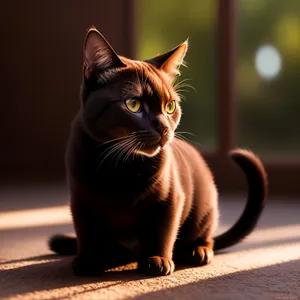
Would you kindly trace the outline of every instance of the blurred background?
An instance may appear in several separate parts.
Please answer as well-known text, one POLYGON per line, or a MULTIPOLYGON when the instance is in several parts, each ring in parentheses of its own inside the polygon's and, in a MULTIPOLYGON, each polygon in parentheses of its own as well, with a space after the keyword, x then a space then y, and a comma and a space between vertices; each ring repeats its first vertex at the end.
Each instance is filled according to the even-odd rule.
POLYGON ((246 189, 244 180, 239 171, 232 167, 225 154, 232 147, 250 148, 262 157, 270 176, 271 194, 299 194, 300 165, 299 160, 300 146, 298 114, 300 110, 299 92, 300 64, 300 2, 296 0, 245 0, 229 1, 207 0, 203 1, 193 0, 157 0, 65 1, 59 2, 31 0, 25 1, 2 1, 0 15, 1 63, 0 178, 2 187, 16 187, 27 184, 64 184, 64 150, 69 131, 71 121, 79 106, 79 89, 81 80, 82 48, 83 39, 88 27, 94 25, 104 34, 119 54, 138 59, 145 59, 175 47, 189 36, 190 46, 186 59, 188 67, 182 69, 182 79, 192 86, 183 92, 186 99, 183 103, 184 114, 179 130, 187 132, 186 137, 197 143, 216 175, 216 181, 222 191, 235 192, 246 189))
MULTIPOLYGON (((237 0, 236 27, 236 95, 237 106, 236 115, 236 146, 251 148, 257 153, 264 156, 277 156, 296 155, 300 153, 299 123, 297 115, 300 110, 299 92, 300 64, 300 2, 296 0, 237 0)), ((166 1, 144 0, 139 2, 137 25, 137 56, 141 59, 173 47, 188 37, 190 38, 190 47, 187 58, 188 68, 183 70, 183 78, 191 79, 190 83, 195 87, 196 91, 190 90, 186 96, 188 101, 184 105, 184 116, 181 129, 196 134, 196 140, 204 146, 213 148, 217 146, 216 109, 216 49, 217 45, 216 26, 218 19, 218 1, 214 0, 203 1, 191 0, 183 1, 164 0, 166 1)))

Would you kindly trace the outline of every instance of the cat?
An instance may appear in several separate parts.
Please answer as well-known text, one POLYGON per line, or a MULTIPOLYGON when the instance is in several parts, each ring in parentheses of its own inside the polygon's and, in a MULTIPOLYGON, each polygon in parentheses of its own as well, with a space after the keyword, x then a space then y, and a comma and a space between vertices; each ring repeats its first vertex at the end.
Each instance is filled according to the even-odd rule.
POLYGON ((247 178, 249 187, 248 198, 245 210, 234 226, 220 236, 213 237, 218 224, 218 194, 212 173, 199 152, 187 142, 177 137, 175 132, 181 118, 180 98, 174 86, 174 81, 177 77, 188 48, 188 40, 170 51, 144 61, 132 60, 118 55, 99 31, 93 27, 87 31, 83 48, 83 70, 81 92, 81 107, 73 122, 66 152, 66 168, 71 200, 70 204, 76 236, 75 238, 57 234, 49 239, 49 246, 52 251, 61 254, 76 254, 73 264, 73 270, 76 275, 98 275, 112 264, 129 258, 138 262, 138 270, 149 275, 158 276, 173 274, 175 267, 174 262, 194 266, 202 266, 210 263, 216 251, 236 244, 252 231, 258 221, 266 200, 268 184, 266 172, 260 159, 250 151, 241 149, 231 150, 230 156, 244 172, 247 178), (132 242, 132 246, 125 245, 132 242))

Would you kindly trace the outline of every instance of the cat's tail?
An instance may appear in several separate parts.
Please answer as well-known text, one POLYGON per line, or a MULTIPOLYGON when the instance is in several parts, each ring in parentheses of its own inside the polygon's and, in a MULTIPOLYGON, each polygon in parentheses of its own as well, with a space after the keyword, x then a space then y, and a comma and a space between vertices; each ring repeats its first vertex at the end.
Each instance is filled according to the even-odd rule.
POLYGON ((64 235, 54 235, 49 239, 48 243, 50 250, 51 250, 56 253, 62 255, 75 255, 77 252, 77 241, 75 237, 72 237, 64 235))
POLYGON ((227 231, 214 239, 214 250, 218 250, 232 246, 239 242, 249 234, 250 234, 256 225, 263 210, 265 204, 268 191, 268 184, 267 175, 263 165, 259 158, 249 151, 241 149, 236 149, 230 152, 230 156, 234 161, 244 172, 248 183, 248 197, 246 206, 241 216, 235 224, 227 231))

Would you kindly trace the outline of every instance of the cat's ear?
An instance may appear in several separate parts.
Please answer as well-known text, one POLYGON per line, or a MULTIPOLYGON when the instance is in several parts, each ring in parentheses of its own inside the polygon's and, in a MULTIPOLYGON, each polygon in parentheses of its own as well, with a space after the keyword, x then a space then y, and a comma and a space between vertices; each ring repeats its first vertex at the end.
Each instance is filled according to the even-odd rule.
POLYGON ((84 42, 83 51, 83 57, 84 65, 83 67, 85 75, 88 77, 96 70, 102 71, 106 69, 123 67, 126 66, 119 57, 104 37, 96 28, 93 27, 89 29, 84 42))
POLYGON ((151 59, 145 61, 153 65, 157 68, 162 70, 166 73, 172 78, 173 78, 180 74, 179 68, 184 62, 184 58, 187 52, 188 46, 188 38, 187 40, 173 49, 166 53, 157 56, 151 59))

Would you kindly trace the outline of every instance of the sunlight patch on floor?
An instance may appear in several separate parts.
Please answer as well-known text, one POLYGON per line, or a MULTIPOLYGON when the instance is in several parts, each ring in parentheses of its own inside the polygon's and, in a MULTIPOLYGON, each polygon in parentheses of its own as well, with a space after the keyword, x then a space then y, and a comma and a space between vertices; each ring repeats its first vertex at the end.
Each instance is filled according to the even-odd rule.
MULTIPOLYGON (((53 207, 32 209, 7 212, 0 212, 0 230, 6 230, 27 228, 71 224, 72 220, 69 206, 66 205, 60 206, 53 207)), ((275 241, 287 241, 290 239, 300 239, 300 224, 298 225, 289 225, 264 228, 256 228, 254 231, 244 242, 249 243, 256 244, 275 241)), ((225 228, 222 225, 220 229, 225 228)))
POLYGON ((61 206, 44 208, 14 211, 10 212, 0 212, 0 230, 17 229, 21 228, 34 227, 70 224, 72 221, 70 211, 68 205, 61 206))
POLYGON ((261 228, 254 229, 253 233, 249 236, 249 241, 251 238, 251 242, 256 243, 262 243, 268 241, 286 240, 291 239, 295 239, 299 238, 300 241, 300 224, 298 225, 273 226, 268 228, 261 228))
POLYGON ((31 266, 36 265, 48 263, 50 263, 58 260, 59 259, 58 257, 53 259, 33 260, 26 261, 26 259, 23 260, 25 261, 20 260, 19 262, 9 263, 10 262, 5 262, 0 264, 0 271, 17 269, 21 267, 31 266))

